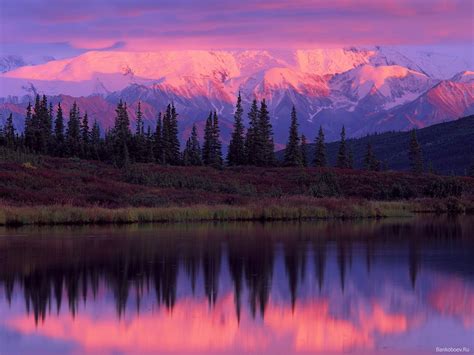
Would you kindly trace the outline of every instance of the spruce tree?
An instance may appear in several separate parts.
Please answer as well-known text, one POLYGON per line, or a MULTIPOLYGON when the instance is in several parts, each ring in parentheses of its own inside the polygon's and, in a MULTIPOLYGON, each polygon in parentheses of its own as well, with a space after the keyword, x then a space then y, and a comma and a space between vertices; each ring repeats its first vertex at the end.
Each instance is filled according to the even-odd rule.
POLYGON ((372 150, 372 147, 370 143, 367 144, 367 149, 366 154, 364 158, 364 165, 366 170, 372 170, 373 165, 374 157, 372 150))
POLYGON ((32 129, 32 138, 33 136, 32 144, 32 148, 34 152, 38 152, 40 129, 40 122, 41 104, 40 97, 38 93, 35 98, 35 103, 33 107, 33 111, 31 123, 32 129))
POLYGON ((48 103, 46 95, 43 95, 41 102, 40 108, 41 110, 39 116, 39 139, 38 144, 39 148, 38 151, 42 153, 47 153, 51 144, 52 120, 51 114, 48 108, 48 103))
POLYGON ((185 147, 182 154, 182 161, 184 166, 192 166, 190 155, 191 155, 191 148, 192 150, 191 143, 191 138, 189 137, 186 142, 185 147))
POLYGON ((170 124, 171 110, 171 106, 169 103, 162 117, 162 137, 163 155, 163 159, 162 163, 165 164, 169 164, 170 138, 169 139, 170 133, 170 124))
POLYGON ((243 165, 246 163, 245 150, 245 144, 243 118, 243 110, 241 100, 241 95, 239 91, 236 107, 234 115, 234 129, 231 138, 227 157, 227 161, 229 166, 234 166, 243 165))
POLYGON ((204 132, 204 141, 202 151, 202 158, 203 164, 207 166, 211 165, 212 161, 213 138, 213 130, 212 111, 211 111, 206 121, 204 132))
POLYGON ((51 145, 52 121, 51 114, 48 108, 48 103, 47 98, 44 94, 40 100, 39 94, 37 95, 35 104, 35 108, 32 121, 33 121, 34 131, 35 132, 34 137, 34 150, 37 152, 42 154, 47 153, 51 145))
POLYGON ((141 102, 139 101, 137 106, 136 117, 137 117, 136 122, 136 128, 135 135, 138 136, 144 136, 145 132, 144 129, 144 125, 143 114, 141 110, 141 102))
POLYGON ((53 154, 54 152, 55 143, 53 127, 54 121, 54 113, 53 106, 52 102, 49 102, 49 106, 47 120, 45 120, 45 124, 44 133, 46 141, 46 148, 49 154, 53 154))
POLYGON ((381 167, 381 163, 377 159, 374 153, 373 154, 372 145, 368 142, 366 156, 365 154, 364 161, 365 169, 371 171, 380 171, 381 167))
POLYGON ((256 150, 257 166, 274 166, 274 147, 272 127, 270 120, 269 111, 268 111, 265 99, 263 99, 261 103, 259 111, 258 132, 256 150))
POLYGON ((172 104, 171 107, 170 125, 169 130, 169 155, 168 159, 170 164, 175 165, 180 165, 180 144, 178 136, 178 114, 175 108, 174 104, 172 104))
POLYGON ((55 141, 54 136, 54 113, 53 104, 50 100, 49 104, 48 117, 46 132, 48 144, 48 150, 50 154, 54 154, 55 141))
POLYGON ((191 135, 187 140, 185 149, 183 153, 183 164, 187 166, 198 166, 202 165, 201 150, 198 139, 197 134, 196 126, 193 124, 191 135))
POLYGON ((2 126, 0 126, 0 146, 2 147, 6 145, 5 137, 4 134, 4 130, 2 126))
POLYGON ((315 154, 313 162, 315 167, 326 167, 327 163, 326 153, 326 149, 324 133, 322 128, 321 125, 319 129, 318 136, 315 142, 315 154))
POLYGON ((65 142, 64 131, 64 121, 62 109, 60 102, 58 105, 56 114, 56 118, 54 126, 54 154, 58 156, 62 156, 64 153, 65 145, 64 147, 65 142))
POLYGON ((135 133, 133 137, 133 152, 132 157, 133 155, 135 161, 140 162, 144 162, 146 159, 147 151, 145 134, 144 125, 143 115, 141 109, 141 102, 138 103, 136 114, 137 119, 136 120, 136 128, 135 133))
POLYGON ((120 100, 118 104, 117 104, 115 121, 113 131, 112 129, 113 145, 114 152, 113 157, 113 161, 117 166, 126 168, 130 164, 130 160, 129 147, 131 143, 131 139, 130 122, 128 114, 127 105, 120 100))
POLYGON ((150 163, 154 161, 154 139, 153 135, 151 131, 151 128, 148 124, 147 131, 147 132, 145 136, 145 162, 150 163))
POLYGON ((121 165, 122 168, 127 171, 129 170, 131 164, 129 150, 128 151, 128 146, 124 141, 123 144, 123 161, 121 165))
POLYGON ((220 131, 218 123, 218 117, 216 112, 211 111, 206 121, 204 136, 204 141, 202 153, 204 166, 205 165, 211 166, 215 168, 221 168, 223 163, 221 148, 220 135, 220 131))
POLYGON ((202 157, 201 159, 202 154, 200 144, 198 139, 197 130, 195 125, 193 125, 191 136, 191 156, 190 154, 191 162, 192 164, 198 166, 202 165, 202 157))
POLYGON ((409 158, 411 170, 414 173, 419 174, 423 172, 423 162, 422 151, 417 139, 416 132, 415 130, 412 130, 409 146, 409 158))
POLYGON ((250 165, 257 165, 257 139, 259 136, 259 112, 257 102, 254 98, 250 110, 248 114, 249 124, 246 135, 245 142, 245 149, 246 163, 250 165))
POLYGON ((95 119, 90 134, 90 155, 91 159, 98 160, 100 160, 101 140, 100 133, 100 128, 98 123, 95 119))
POLYGON ((295 106, 293 106, 291 113, 291 121, 289 131, 289 136, 285 151, 284 160, 284 166, 298 166, 302 165, 302 158, 300 146, 300 140, 298 132, 298 127, 297 116, 295 106))
POLYGON ((338 151, 336 167, 341 168, 348 168, 349 166, 349 158, 347 152, 345 136, 345 128, 343 125, 341 132, 341 138, 338 151))
POLYGON ((222 151, 222 145, 220 139, 220 130, 218 122, 218 116, 216 111, 214 111, 213 118, 213 126, 212 130, 213 140, 213 156, 211 165, 215 168, 222 168, 223 164, 222 151))
POLYGON ((26 114, 24 124, 24 143, 26 148, 30 150, 34 149, 33 144, 34 146, 34 130, 32 116, 32 107, 31 103, 29 103, 26 110, 26 114))
POLYGON ((43 113, 42 107, 42 103, 39 94, 36 94, 35 102, 31 121, 32 135, 32 148, 33 152, 40 153, 42 152, 42 147, 43 145, 41 133, 42 111, 43 113))
POLYGON ((308 165, 307 155, 308 153, 307 145, 307 141, 305 136, 304 133, 301 137, 301 153, 302 165, 305 167, 309 166, 308 165))
POLYGON ((352 146, 349 145, 348 148, 348 163, 347 168, 349 169, 353 169, 354 165, 354 157, 353 153, 352 146))
POLYGON ((66 139, 67 151, 70 156, 74 157, 78 157, 81 153, 81 143, 80 114, 79 109, 76 102, 74 102, 69 114, 69 120, 67 126, 66 135, 66 139))
POLYGON ((180 163, 180 146, 178 136, 178 124, 177 119, 178 115, 175 109, 174 105, 168 104, 165 114, 163 118, 162 135, 164 164, 177 165, 180 163))
POLYGON ((6 123, 3 132, 6 146, 9 148, 15 148, 16 144, 16 137, 15 128, 13 122, 13 117, 12 113, 10 113, 6 121, 6 123))
POLYGON ((162 113, 160 112, 158 116, 155 132, 153 136, 153 152, 154 158, 156 163, 161 164, 165 163, 164 162, 164 151, 163 146, 162 125, 162 113))
POLYGON ((85 113, 81 123, 81 153, 83 158, 88 158, 90 154, 90 133, 91 135, 89 128, 88 115, 86 111, 85 113))

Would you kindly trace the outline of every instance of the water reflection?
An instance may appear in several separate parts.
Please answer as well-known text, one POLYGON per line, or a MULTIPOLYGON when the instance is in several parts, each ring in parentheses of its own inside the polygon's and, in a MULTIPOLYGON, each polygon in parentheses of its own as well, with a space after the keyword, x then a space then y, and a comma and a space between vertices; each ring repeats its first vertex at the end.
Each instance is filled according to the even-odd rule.
POLYGON ((472 335, 474 331, 474 218, 443 219, 425 217, 415 220, 402 220, 257 224, 253 223, 137 226, 126 227, 29 229, 0 230, 0 301, 0 353, 37 353, 40 348, 46 353, 88 353, 209 352, 235 352, 250 351, 274 353, 303 352, 433 352, 436 346, 467 346, 474 350, 472 335))

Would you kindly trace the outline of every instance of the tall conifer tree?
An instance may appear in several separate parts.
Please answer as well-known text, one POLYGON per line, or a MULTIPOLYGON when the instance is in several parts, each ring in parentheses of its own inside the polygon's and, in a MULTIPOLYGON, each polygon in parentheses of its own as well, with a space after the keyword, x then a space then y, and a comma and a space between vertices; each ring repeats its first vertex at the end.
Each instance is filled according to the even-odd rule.
POLYGON ((318 135, 315 142, 315 153, 313 162, 314 166, 319 167, 326 167, 327 163, 326 152, 325 138, 322 126, 320 126, 319 130, 318 135))
POLYGON ((28 103, 24 124, 24 135, 25 145, 29 150, 33 150, 34 149, 33 144, 34 146, 34 131, 32 115, 32 107, 31 103, 28 103))
POLYGON ((173 104, 169 104, 164 115, 163 120, 162 132, 163 152, 164 159, 163 163, 173 165, 178 165, 180 160, 180 146, 178 136, 178 120, 177 122, 178 115, 175 108, 173 104))
POLYGON ((196 126, 193 124, 191 135, 187 140, 185 149, 183 153, 183 164, 187 166, 198 166, 202 165, 202 160, 201 156, 202 154, 197 134, 196 126))
POLYGON ((61 103, 58 103, 55 122, 54 127, 54 139, 55 143, 54 154, 58 156, 60 156, 64 155, 65 144, 64 129, 64 121, 62 107, 61 108, 61 103))
POLYGON ((178 114, 174 105, 172 103, 171 108, 170 124, 169 131, 169 160, 170 164, 175 165, 180 165, 180 144, 178 136, 178 114))
POLYGON ((270 166, 274 165, 274 147, 272 126, 270 120, 269 112, 266 103, 265 99, 263 99, 260 106, 259 113, 259 118, 258 125, 259 127, 257 139, 257 149, 256 153, 257 157, 257 165, 262 166, 270 166))
POLYGON ((256 98, 254 99, 251 106, 250 110, 248 114, 249 124, 246 135, 245 140, 245 149, 246 163, 250 165, 257 165, 257 139, 260 133, 259 130, 259 112, 256 98))
POLYGON ((153 150, 155 161, 156 162, 160 164, 164 164, 163 140, 162 131, 162 115, 161 111, 158 115, 158 117, 155 132, 153 138, 153 150))
POLYGON ((212 111, 211 111, 206 121, 204 132, 204 141, 202 151, 202 160, 205 166, 206 165, 211 165, 212 161, 213 138, 213 130, 212 111))
POLYGON ((372 146, 369 142, 367 145, 367 150, 364 159, 365 170, 375 171, 379 171, 381 169, 381 165, 380 161, 378 161, 373 151, 372 146))
POLYGON ((353 169, 354 163, 354 159, 353 150, 351 145, 348 145, 348 147, 347 151, 348 151, 347 155, 348 159, 347 168, 352 169, 353 169))
POLYGON ((13 122, 13 117, 12 113, 10 113, 6 121, 6 123, 3 131, 5 142, 7 147, 11 148, 15 148, 16 144, 16 137, 15 128, 13 122))
POLYGON ((289 136, 285 151, 284 160, 284 166, 298 166, 302 165, 302 158, 300 144, 300 139, 298 131, 298 126, 296 110, 294 104, 291 113, 291 121, 289 131, 289 136))
POLYGON ((213 127, 212 131, 213 137, 213 156, 212 163, 211 165, 216 168, 222 168, 223 164, 222 151, 222 145, 220 139, 220 130, 218 120, 218 116, 216 111, 214 111, 213 118, 213 127))
POLYGON ((144 125, 143 114, 141 110, 141 102, 139 101, 137 106, 136 117, 137 117, 136 122, 136 128, 135 135, 138 136, 143 136, 145 133, 144 129, 144 125))
POLYGON ((130 122, 127 108, 127 104, 120 100, 118 104, 117 104, 115 121, 113 131, 112 129, 113 143, 114 155, 113 160, 117 166, 122 167, 127 167, 130 163, 130 152, 129 147, 131 144, 131 139, 130 122))
POLYGON ((144 125, 143 114, 141 110, 141 103, 139 100, 136 113, 136 126, 135 133, 133 137, 133 156, 135 161, 140 162, 145 162, 147 158, 147 143, 145 135, 145 130, 144 125))
POLYGON ((87 158, 89 157, 90 149, 90 131, 89 126, 88 115, 86 111, 83 118, 82 117, 81 128, 81 149, 82 157, 87 158))
POLYGON ((66 141, 67 149, 69 156, 75 157, 79 157, 81 150, 81 145, 80 112, 76 102, 74 102, 69 114, 69 120, 67 125, 66 136, 66 141))
POLYGON ((38 151, 42 153, 47 153, 51 147, 52 121, 52 106, 49 110, 48 101, 46 95, 43 95, 40 106, 39 121, 38 132, 39 130, 38 141, 38 151))
POLYGON ((207 119, 204 134, 204 142, 202 152, 203 161, 204 165, 211 166, 215 168, 221 168, 223 163, 221 148, 220 136, 220 132, 217 113, 211 111, 207 119))
POLYGON ((307 168, 308 164, 307 156, 308 152, 306 136, 303 134, 301 137, 301 157, 302 165, 307 168))
POLYGON ((53 106, 52 102, 49 102, 49 107, 47 111, 47 120, 45 116, 45 120, 44 135, 45 137, 46 151, 50 154, 54 153, 55 141, 54 136, 54 132, 53 128, 54 124, 54 113, 53 106))
POLYGON ((423 172, 423 160, 422 151, 417 139, 416 131, 412 130, 409 146, 409 158, 411 170, 414 173, 419 174, 423 172))
POLYGON ((4 132, 4 130, 2 126, 0 124, 0 146, 2 146, 2 147, 6 145, 5 137, 4 132))
POLYGON ((349 168, 349 159, 346 145, 345 132, 345 128, 343 125, 341 132, 341 139, 339 144, 339 148, 338 152, 337 159, 336 167, 341 168, 349 168))
POLYGON ((245 139, 244 135, 243 114, 241 95, 239 91, 236 107, 234 115, 234 129, 232 134, 227 157, 228 165, 232 166, 243 165, 246 163, 245 154, 245 139))
POLYGON ((154 162, 154 140, 153 135, 151 129, 151 128, 148 124, 147 131, 147 132, 145 136, 145 162, 149 163, 154 162))
POLYGON ((95 119, 91 130, 90 139, 90 154, 92 159, 96 160, 100 160, 101 142, 100 132, 100 128, 98 123, 95 119))

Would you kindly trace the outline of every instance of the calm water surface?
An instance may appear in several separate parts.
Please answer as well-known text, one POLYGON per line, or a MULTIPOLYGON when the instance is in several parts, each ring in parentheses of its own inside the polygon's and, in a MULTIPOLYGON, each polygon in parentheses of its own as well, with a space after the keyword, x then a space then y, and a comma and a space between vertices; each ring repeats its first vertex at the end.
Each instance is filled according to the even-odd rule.
POLYGON ((474 217, 446 218, 428 217, 414 219, 348 222, 255 223, 159 225, 116 227, 0 229, 0 354, 68 354, 219 353, 355 353, 359 354, 436 353, 436 347, 464 347, 474 353, 474 217))

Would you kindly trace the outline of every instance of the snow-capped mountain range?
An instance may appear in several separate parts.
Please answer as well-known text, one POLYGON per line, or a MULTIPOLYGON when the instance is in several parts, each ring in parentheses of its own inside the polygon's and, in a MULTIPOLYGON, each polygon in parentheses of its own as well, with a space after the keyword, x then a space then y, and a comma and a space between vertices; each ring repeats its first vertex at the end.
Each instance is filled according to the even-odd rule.
POLYGON ((74 100, 78 101, 82 111, 88 111, 89 116, 98 120, 105 129, 113 123, 114 105, 121 98, 127 101, 132 112, 140 100, 149 124, 154 124, 156 113, 172 100, 180 113, 180 128, 184 138, 193 122, 201 126, 209 110, 217 110, 222 116, 224 143, 228 138, 232 123, 233 106, 240 90, 246 108, 253 98, 266 99, 269 105, 277 143, 285 143, 291 106, 296 105, 301 131, 312 140, 320 124, 324 127, 329 139, 335 139, 344 123, 349 136, 359 136, 373 131, 402 130, 425 126, 474 113, 474 84, 473 59, 428 52, 408 52, 388 47, 369 48, 319 49, 310 50, 182 51, 142 52, 91 51, 72 58, 48 61, 37 65, 29 65, 20 58, 0 59, 4 73, 0 74, 0 111, 13 111, 20 129, 25 106, 37 92, 52 97, 53 102, 62 101, 66 109, 74 100))
POLYGON ((51 56, 30 56, 26 58, 22 56, 16 55, 5 55, 0 57, 0 73, 4 73, 15 69, 21 67, 29 65, 35 65, 45 63, 56 59, 51 56))

